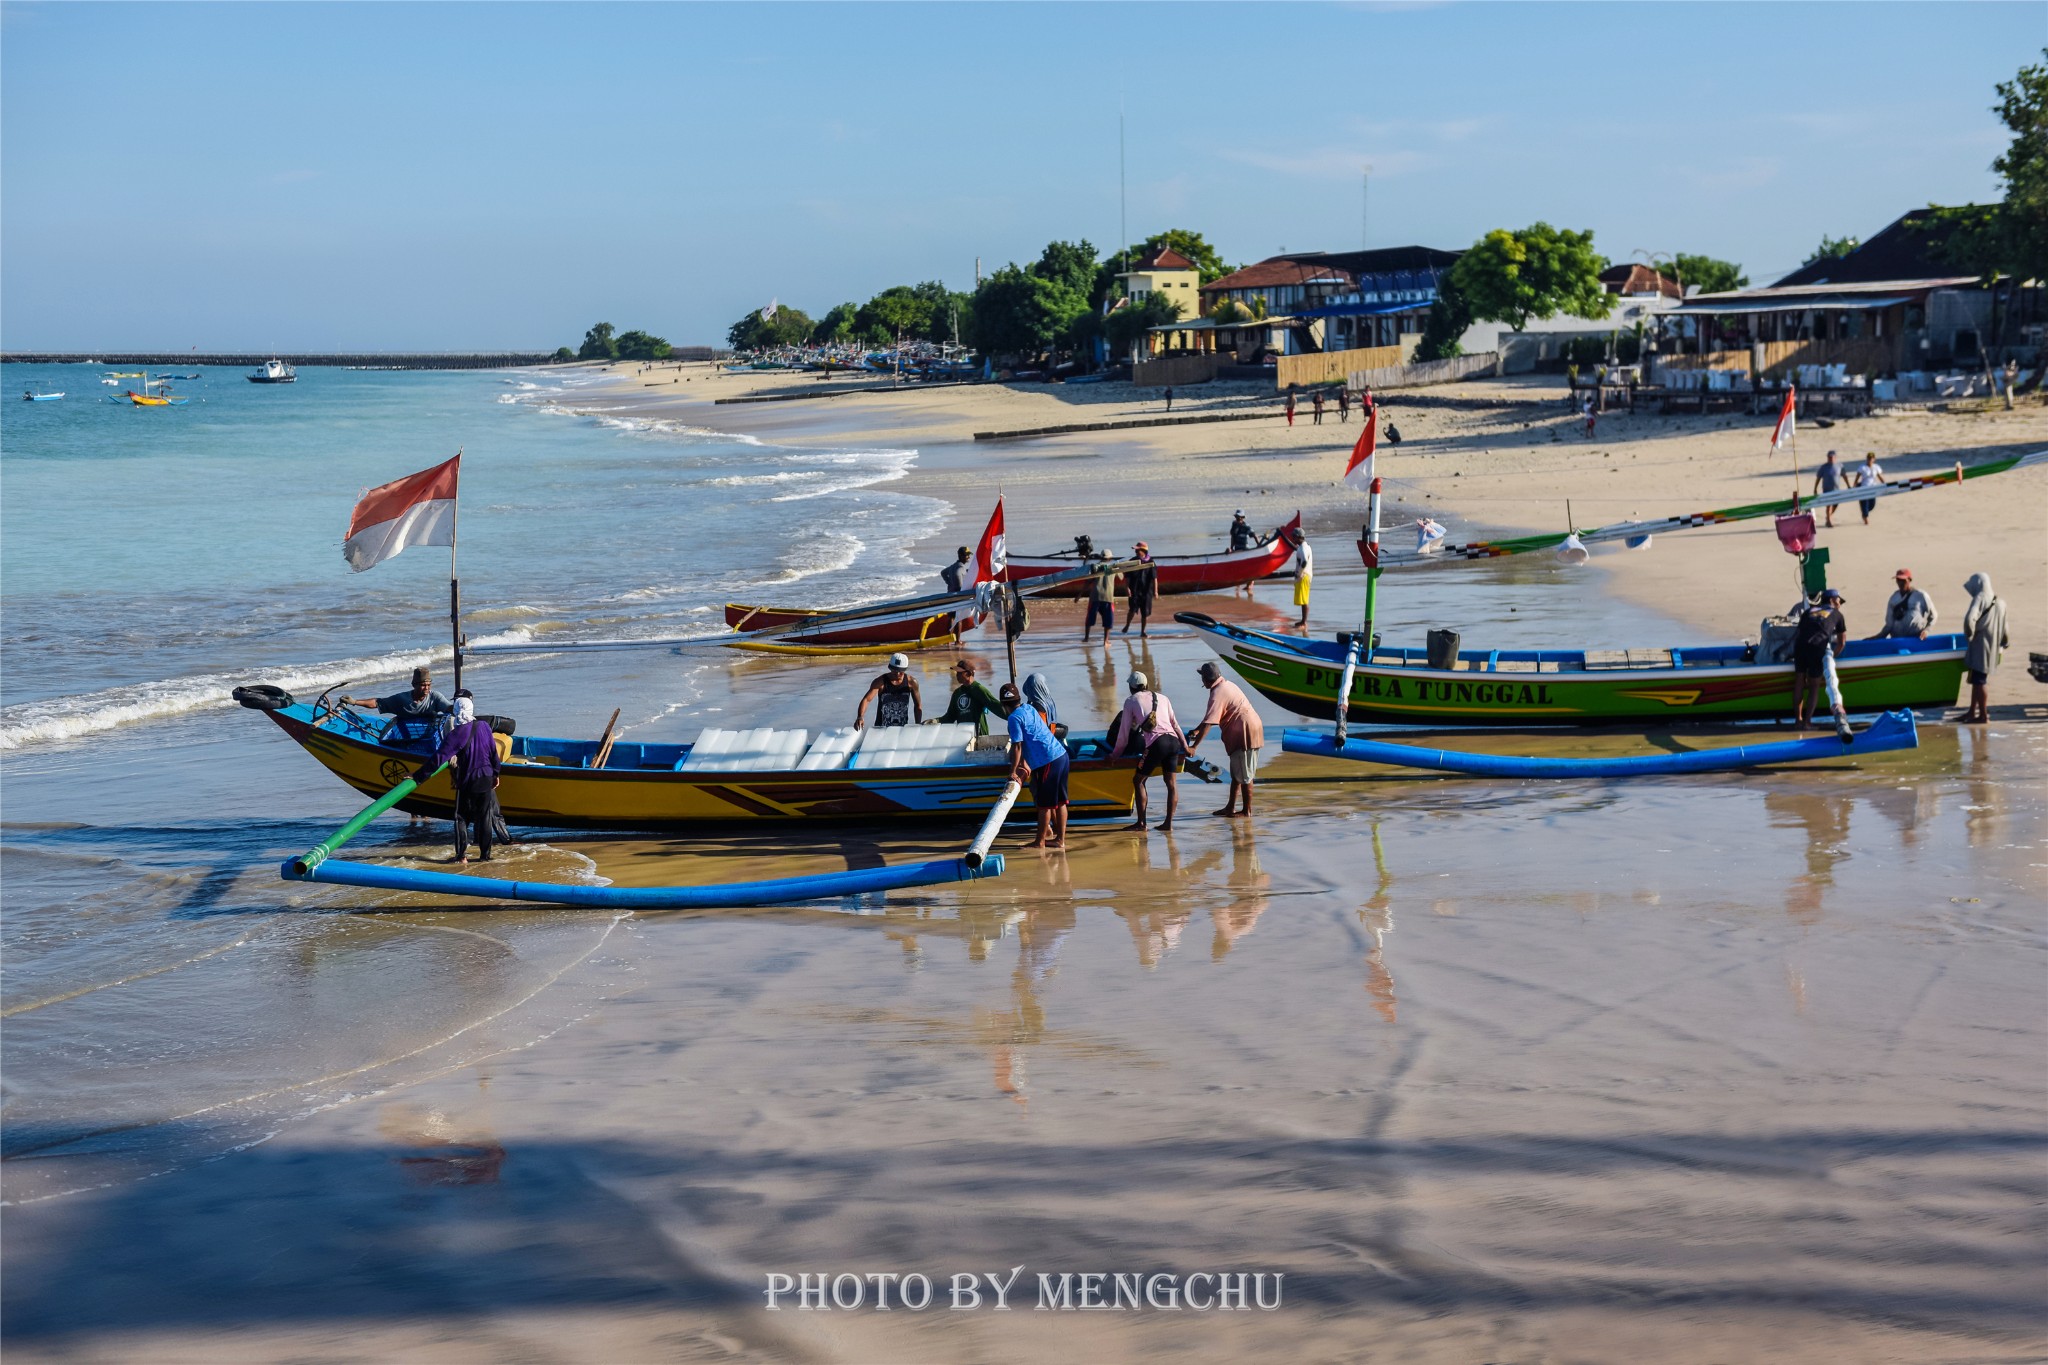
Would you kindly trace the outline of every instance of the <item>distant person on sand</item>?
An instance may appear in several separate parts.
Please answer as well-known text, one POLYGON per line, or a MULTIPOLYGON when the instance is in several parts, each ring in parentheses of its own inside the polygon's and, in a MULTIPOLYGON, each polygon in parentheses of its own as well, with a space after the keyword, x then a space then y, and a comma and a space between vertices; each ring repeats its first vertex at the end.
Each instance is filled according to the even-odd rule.
MULTIPOLYGON (((1875 452, 1868 452, 1863 463, 1856 472, 1856 487, 1860 489, 1873 488, 1887 483, 1883 471, 1876 461, 1875 452)), ((1875 497, 1858 500, 1863 523, 1867 525, 1876 505, 1875 497)))
POLYGON ((1350 409, 1350 392, 1348 387, 1340 386, 1337 392, 1337 405, 1340 424, 1348 423, 1348 417, 1350 409))
POLYGON ((1010 780, 1022 782, 1028 778, 1037 815, 1036 837, 1028 847, 1052 850, 1063 850, 1067 813, 1070 758, 1066 745, 1054 736, 1050 718, 1034 705, 1023 699, 1013 685, 1004 685, 1000 699, 1011 708, 1007 723, 1010 743, 1010 780))
POLYGON ((492 860, 498 817, 496 798, 500 767, 490 723, 476 719, 473 700, 466 690, 459 693, 453 705, 454 724, 429 761, 413 776, 420 782, 445 763, 453 762, 456 797, 454 862, 463 866, 469 862, 468 848, 472 832, 483 862, 492 860))
POLYGON ((1321 425, 1325 406, 1325 399, 1322 389, 1316 389, 1312 394, 1312 424, 1321 425))
POLYGON ((949 592, 957 593, 966 591, 970 584, 966 574, 973 566, 973 551, 965 545, 958 547, 956 560, 942 569, 942 576, 949 592))
MULTIPOLYGON (((1813 490, 1815 496, 1838 491, 1843 485, 1844 473, 1838 462, 1837 452, 1831 449, 1826 455, 1824 462, 1817 470, 1813 490)), ((1825 506, 1825 525, 1830 527, 1834 524, 1835 504, 1825 506)))
POLYGON ((1964 586, 1972 597, 1963 622, 1970 693, 1970 702, 1961 723, 1988 724, 1988 675, 1999 665, 2003 649, 2009 645, 2006 606, 1995 594, 1988 575, 1977 573, 1970 576, 1964 586))
POLYGON ((1133 557, 1144 562, 1145 566, 1124 576, 1127 595, 1126 619, 1121 632, 1127 635, 1134 619, 1139 623, 1141 639, 1145 639, 1156 594, 1156 568, 1152 566, 1146 541, 1137 541, 1133 550, 1133 557))
POLYGON ((1170 701, 1163 694, 1151 689, 1146 674, 1133 670, 1125 680, 1129 694, 1117 719, 1119 731, 1111 758, 1134 752, 1141 757, 1133 776, 1135 819, 1126 829, 1144 830, 1147 817, 1145 782, 1152 771, 1160 772, 1165 788, 1166 816, 1157 828, 1169 832, 1177 807, 1177 777, 1188 754, 1187 744, 1170 701))
POLYGON ((906 654, 900 652, 890 655, 886 673, 874 679, 858 705, 855 724, 857 729, 865 725, 865 713, 870 699, 877 699, 875 726, 880 727, 905 726, 912 723, 913 713, 917 722, 922 723, 923 714, 918 682, 908 674, 909 659, 906 654))
POLYGON ((1171 386, 1167 386, 1164 390, 1164 403, 1166 412, 1170 412, 1173 404, 1174 396, 1174 391, 1171 386))
POLYGON ((1198 727, 1187 736, 1187 748, 1191 753, 1204 739, 1212 726, 1219 727, 1229 763, 1230 785, 1225 807, 1213 813, 1218 817, 1251 816, 1255 774, 1263 741, 1263 724, 1241 687, 1223 678, 1220 665, 1212 660, 1201 665, 1198 672, 1209 693, 1207 707, 1198 727), (1241 794, 1242 809, 1237 808, 1241 794))
POLYGON ((1885 623, 1877 638, 1901 638, 1924 639, 1939 615, 1926 594, 1914 586, 1912 572, 1906 568, 1899 568, 1895 574, 1896 589, 1887 602, 1885 623))
POLYGON ((1793 653, 1796 727, 1801 730, 1812 729, 1811 721, 1824 680, 1824 656, 1829 653, 1839 656, 1847 641, 1846 622, 1839 608, 1846 600, 1839 591, 1830 588, 1823 591, 1818 605, 1811 605, 1799 616, 1794 632, 1793 653))
POLYGON ((1582 413, 1584 421, 1584 435, 1589 439, 1593 438, 1595 434, 1597 416, 1596 407, 1593 399, 1589 397, 1583 402, 1582 413))
POLYGON ((1289 533, 1289 539, 1295 550, 1294 562, 1293 595, 1294 604, 1300 608, 1301 614, 1299 623, 1304 629, 1307 625, 1312 579, 1312 551, 1301 530, 1297 528, 1289 533))
POLYGON ((1296 398, 1294 393, 1290 390, 1286 397, 1285 408, 1285 413, 1287 424, 1290 428, 1294 425, 1294 421, 1296 409, 1296 398))
POLYGON ((1114 607, 1114 594, 1118 576, 1107 568, 1109 557, 1105 551, 1100 557, 1100 562, 1093 572, 1089 581, 1089 603, 1084 628, 1083 643, 1087 643, 1094 625, 1099 618, 1104 631, 1103 642, 1106 647, 1113 627, 1114 607))
POLYGON ((955 663, 953 672, 954 686, 945 712, 937 719, 937 723, 972 723, 978 736, 990 734, 989 714, 993 713, 999 716, 1004 714, 999 697, 976 679, 977 668, 971 660, 961 659, 955 663))

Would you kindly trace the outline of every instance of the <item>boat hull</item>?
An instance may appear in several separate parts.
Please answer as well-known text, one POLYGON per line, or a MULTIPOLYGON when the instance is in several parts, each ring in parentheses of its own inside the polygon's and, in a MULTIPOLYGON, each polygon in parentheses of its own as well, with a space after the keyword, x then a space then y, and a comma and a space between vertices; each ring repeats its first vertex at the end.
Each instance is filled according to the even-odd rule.
POLYGON ((815 624, 841 617, 843 613, 729 603, 724 608, 726 623, 738 632, 776 631, 777 638, 766 643, 779 647, 858 646, 912 648, 951 643, 975 623, 971 615, 963 622, 950 610, 918 613, 914 616, 849 622, 820 628, 815 624))
MULTIPOLYGON (((1299 528, 1299 514, 1281 528, 1270 543, 1246 551, 1197 556, 1165 556, 1153 558, 1157 590, 1162 596, 1223 591, 1282 573, 1295 554, 1284 533, 1299 528)), ((1077 555, 1036 556, 1010 555, 1003 577, 1016 583, 1086 566, 1077 555)), ((1076 598, 1087 595, 1091 585, 1084 579, 1035 593, 1042 596, 1076 598)))
MULTIPOLYGON (((1538 726, 1786 718, 1794 714, 1793 669, 1789 663, 1742 662, 1741 647, 1638 652, 1667 657, 1671 663, 1648 667, 1555 667, 1506 652, 1462 651, 1455 669, 1433 669, 1414 661, 1419 651, 1381 651, 1355 671, 1346 714, 1351 721, 1438 726, 1538 726), (1387 656, 1398 653, 1407 657, 1395 664, 1387 656)), ((1289 639, 1182 614, 1213 649, 1261 695, 1298 715, 1334 720, 1343 666, 1343 649, 1332 642, 1289 639)), ((1854 641, 1836 663, 1845 707, 1855 713, 1954 705, 1965 665, 1961 636, 1942 636, 1923 641, 1854 641)), ((1551 657, 1569 661, 1572 656, 1558 650, 1551 657)))
MULTIPOLYGON (((507 824, 561 828, 650 829, 725 823, 979 818, 997 803, 1007 782, 1007 767, 1000 763, 972 767, 896 768, 766 772, 694 772, 618 766, 639 746, 620 745, 602 770, 513 761, 502 768, 498 802, 507 824)), ((316 726, 311 708, 300 704, 267 713, 285 732, 333 774, 366 797, 381 796, 422 764, 421 750, 391 746, 343 732, 330 719, 316 726)), ((1074 760, 1069 784, 1071 812, 1078 818, 1124 815, 1132 808, 1131 772, 1136 760, 1082 757, 1074 760)), ((453 819, 454 791, 450 774, 442 771, 397 807, 413 814, 453 819)), ((1017 806, 1030 805, 1028 790, 1017 806)))

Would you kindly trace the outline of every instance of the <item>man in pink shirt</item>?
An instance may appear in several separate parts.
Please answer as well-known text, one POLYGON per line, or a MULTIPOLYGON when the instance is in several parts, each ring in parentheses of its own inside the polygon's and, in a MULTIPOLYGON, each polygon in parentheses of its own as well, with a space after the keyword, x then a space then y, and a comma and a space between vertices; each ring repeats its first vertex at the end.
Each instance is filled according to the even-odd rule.
POLYGON ((1177 809, 1177 776, 1188 754, 1187 744, 1170 701, 1161 693, 1150 689, 1147 676, 1135 670, 1126 679, 1129 693, 1117 723, 1121 732, 1110 757, 1114 758, 1133 752, 1141 757, 1133 776, 1135 819, 1126 829, 1143 831, 1148 817, 1144 782, 1155 768, 1162 776, 1166 795, 1166 817, 1157 828, 1169 832, 1177 809))
POLYGON ((1189 734, 1187 747, 1191 751, 1200 744, 1213 724, 1220 729, 1229 763, 1230 785, 1226 806, 1213 814, 1223 817, 1251 815, 1254 778, 1263 741, 1263 724, 1241 687, 1222 678, 1220 665, 1213 661, 1202 664, 1198 671, 1209 694, 1207 709, 1197 727, 1189 734), (1236 807, 1242 792, 1242 810, 1236 807))

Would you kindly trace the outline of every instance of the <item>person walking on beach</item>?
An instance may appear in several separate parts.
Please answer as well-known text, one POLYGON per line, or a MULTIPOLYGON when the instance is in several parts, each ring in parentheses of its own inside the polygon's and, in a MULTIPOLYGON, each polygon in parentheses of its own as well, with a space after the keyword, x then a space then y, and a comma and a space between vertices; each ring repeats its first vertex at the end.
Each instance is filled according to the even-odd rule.
POLYGON ((1584 434, 1587 439, 1592 439, 1595 434, 1597 415, 1596 406, 1593 399, 1589 396, 1582 405, 1582 414, 1584 421, 1584 434))
POLYGON ((1938 614, 1926 594, 1914 587, 1912 572, 1906 568, 1899 568, 1895 574, 1896 589, 1887 602, 1885 623, 1877 638, 1901 638, 1924 639, 1937 619, 1938 614))
POLYGON ((1291 388, 1286 397, 1285 408, 1286 421, 1289 428, 1293 428, 1296 409, 1296 397, 1291 388))
POLYGON ((1135 819, 1126 829, 1144 830, 1147 818, 1145 783, 1152 771, 1159 771, 1165 787, 1166 817, 1157 828, 1169 832, 1177 809, 1177 777, 1188 754, 1187 743, 1169 699, 1151 688, 1146 674, 1133 670, 1126 679, 1128 695, 1117 720, 1119 731, 1111 759, 1133 752, 1141 758, 1133 777, 1135 819))
POLYGON ((1010 780, 1022 783, 1028 780, 1037 816, 1036 838, 1027 847, 1057 851, 1063 849, 1066 829, 1070 759, 1066 746, 1054 735, 1050 717, 1022 697, 1014 685, 1004 685, 1000 700, 1011 708, 1008 718, 1010 780))
POLYGON ((1164 403, 1165 411, 1170 412, 1172 408, 1174 397, 1174 389, 1169 385, 1164 390, 1164 403))
POLYGON ((1202 664, 1197 672, 1209 694, 1206 710, 1196 729, 1187 736, 1187 751, 1197 748, 1213 726, 1219 728, 1228 760, 1230 784, 1225 807, 1213 813, 1218 817, 1251 816, 1255 774, 1263 741, 1263 724, 1244 692, 1234 683, 1223 678, 1220 665, 1213 660, 1202 664))
POLYGON ((1963 623, 1970 698, 1962 724, 1988 724, 1988 676, 2000 663, 2003 649, 2009 645, 2006 605, 1995 595, 1989 575, 1977 573, 1970 576, 1964 586, 1972 598, 1963 623))
POLYGON ((973 662, 964 658, 956 661, 953 671, 954 685, 946 710, 937 719, 937 723, 972 723, 978 736, 990 734, 989 714, 993 713, 1001 717, 1003 713, 999 697, 976 679, 977 668, 973 662))
MULTIPOLYGON (((1876 461, 1875 452, 1867 452, 1863 465, 1857 471, 1857 488, 1862 489, 1873 488, 1887 483, 1883 471, 1876 461)), ((1858 503, 1864 525, 1868 525, 1876 504, 1876 498, 1864 498, 1858 503)))
POLYGON ((1319 388, 1314 390, 1311 397, 1312 409, 1312 424, 1320 425, 1324 414, 1325 400, 1323 391, 1319 388))
POLYGON ((1139 623, 1141 640, 1146 637, 1156 594, 1156 568, 1152 566, 1146 541, 1139 541, 1134 544, 1133 557, 1144 562, 1144 567, 1124 575, 1127 598, 1126 617, 1122 632, 1127 635, 1134 619, 1139 623))
POLYGON ((913 718, 920 724, 923 719, 921 696, 917 681, 908 674, 908 656, 901 652, 890 655, 886 673, 874 679, 857 706, 855 728, 864 727, 866 709, 870 699, 877 699, 875 724, 878 728, 910 725, 913 718))
POLYGON ((1099 619, 1104 630, 1103 644, 1107 647, 1113 626, 1114 608, 1114 593, 1118 577, 1107 568, 1109 557, 1106 551, 1100 558, 1102 562, 1093 570, 1089 583, 1089 602, 1084 629, 1083 643, 1087 644, 1094 624, 1099 619))
POLYGON ((1801 614, 1795 627, 1793 652, 1796 729, 1805 730, 1813 728, 1811 722, 1824 681, 1825 656, 1830 653, 1839 656, 1847 640, 1846 622, 1839 608, 1846 600, 1839 591, 1829 588, 1822 592, 1818 605, 1811 605, 1801 614))
MULTIPOLYGON (((1813 490, 1815 496, 1838 491, 1843 486, 1844 472, 1839 465, 1836 450, 1829 450, 1826 455, 1824 462, 1817 470, 1813 490)), ((1825 526, 1832 527, 1835 513, 1835 504, 1830 503, 1825 506, 1825 526)))
POLYGON ((942 577, 949 592, 956 593, 966 591, 971 584, 967 576, 973 567, 973 551, 967 546, 958 546, 956 560, 942 569, 942 577))
POLYGON ((1289 533, 1290 541, 1295 549, 1293 587, 1293 602, 1301 611, 1299 624, 1303 629, 1307 627, 1312 578, 1312 552, 1302 531, 1297 528, 1289 533))
POLYGON ((1337 391, 1337 407, 1340 424, 1348 424, 1348 416, 1350 409, 1350 392, 1347 386, 1340 386, 1337 391))
POLYGON ((472 833, 483 861, 491 861, 498 819, 496 794, 501 769, 490 723, 476 719, 473 700, 466 690, 459 693, 453 705, 454 724, 435 751, 432 759, 413 775, 418 783, 447 763, 453 762, 456 797, 454 862, 465 866, 469 861, 469 844, 472 833))

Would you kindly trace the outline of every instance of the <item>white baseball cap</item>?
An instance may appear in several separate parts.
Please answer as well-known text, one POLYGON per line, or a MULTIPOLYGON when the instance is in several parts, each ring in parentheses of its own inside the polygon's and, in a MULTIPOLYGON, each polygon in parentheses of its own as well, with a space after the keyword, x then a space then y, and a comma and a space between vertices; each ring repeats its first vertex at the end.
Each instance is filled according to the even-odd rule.
POLYGON ((1132 692, 1147 688, 1149 684, 1146 674, 1141 671, 1133 671, 1126 677, 1127 686, 1132 692))
POLYGON ((898 652, 889 656, 888 667, 893 670, 906 670, 910 661, 906 653, 898 652))

